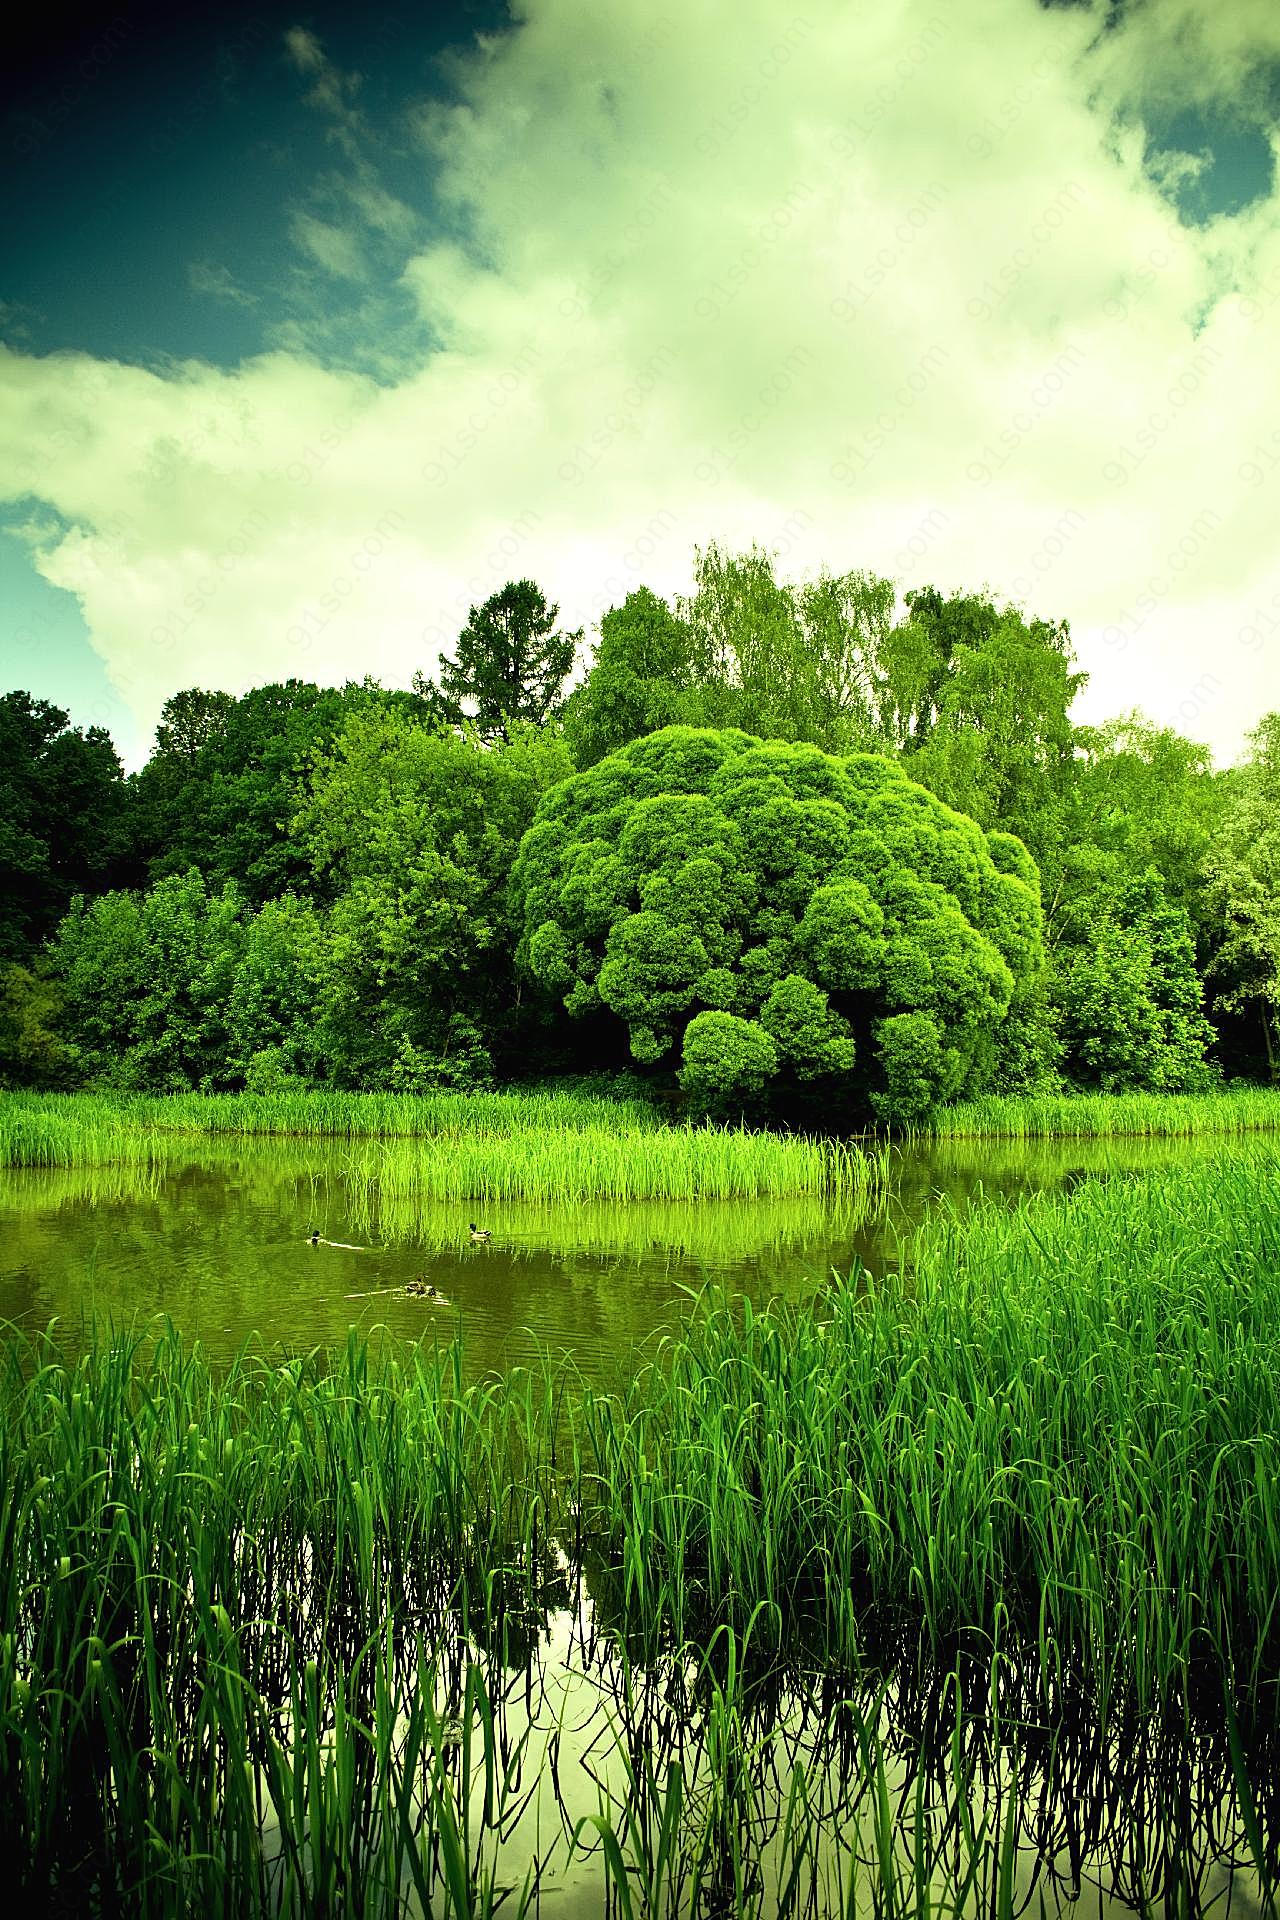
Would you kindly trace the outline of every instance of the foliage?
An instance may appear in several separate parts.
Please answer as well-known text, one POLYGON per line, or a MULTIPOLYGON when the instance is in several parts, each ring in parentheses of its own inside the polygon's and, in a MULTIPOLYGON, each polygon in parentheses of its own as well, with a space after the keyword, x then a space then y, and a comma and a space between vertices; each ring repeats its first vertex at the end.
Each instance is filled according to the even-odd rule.
POLYGON ((1096 728, 1076 728, 1075 780, 1065 841, 1056 861, 1053 887, 1046 886, 1045 911, 1050 940, 1092 923, 1097 893, 1117 890, 1154 868, 1168 903, 1185 911, 1199 940, 1204 938, 1209 910, 1201 880, 1202 867, 1216 839, 1229 798, 1228 784, 1214 772, 1208 749, 1133 712, 1096 728))
POLYGON ((17 690, 0 696, 0 959, 24 960, 49 933, 76 893, 110 885, 125 851, 127 836, 127 799, 119 759, 106 731, 94 726, 85 731, 70 727, 66 711, 17 690))
POLYGON ((370 707, 352 715, 330 751, 318 758, 291 826, 321 888, 332 897, 317 965, 319 996, 317 1041, 327 1060, 327 1077, 349 1087, 384 1085, 414 1092, 434 1085, 483 1086, 493 1077, 493 1051, 514 1034, 520 1006, 511 960, 518 930, 506 891, 516 850, 541 794, 571 770, 566 748, 556 738, 511 722, 507 737, 484 749, 473 736, 425 728, 392 711, 370 707))
POLYGON ((0 1087, 60 1087, 72 1084, 77 1076, 78 1054, 58 1030, 62 999, 57 988, 43 971, 35 972, 17 962, 0 962, 0 1087))
POLYGON ((1224 930, 1212 963, 1217 1005, 1229 1011, 1256 1010, 1270 1079, 1280 1081, 1280 712, 1271 712, 1249 736, 1253 755, 1241 772, 1235 797, 1227 812, 1206 867, 1210 903, 1224 930))
POLYGON ((367 709, 417 707, 411 696, 388 694, 369 681, 327 689, 309 682, 294 680, 257 687, 238 699, 190 688, 166 702, 153 756, 135 780, 140 851, 152 880, 196 867, 215 888, 233 879, 251 906, 307 884, 308 856, 288 830, 299 787, 313 758, 330 746, 350 715, 367 709))
POLYGON ((611 608, 603 617, 593 663, 583 683, 569 696, 564 713, 565 736, 576 766, 586 768, 633 739, 689 718, 694 704, 691 638, 687 628, 658 596, 642 586, 628 595, 621 608, 611 608))
POLYGON ((1040 968, 1040 910, 1033 865, 1013 841, 994 854, 982 832, 876 756, 837 758, 810 747, 760 740, 737 731, 671 727, 613 754, 546 794, 522 846, 514 880, 524 899, 524 963, 576 1016, 605 1008, 626 1022, 635 1059, 664 1062, 682 1049, 686 1091, 721 1104, 734 1084, 750 1095, 765 1081, 782 1097, 802 1083, 826 1086, 888 1118, 913 1117, 936 1101, 985 1084, 993 1066, 998 1029, 1016 991, 1034 980, 1040 968))
POLYGON ((1078 1084, 1112 1090, 1127 1088, 1164 1092, 1202 1091, 1213 1080, 1205 1058, 1214 1033, 1203 1013, 1201 984, 1195 966, 1194 944, 1185 911, 1167 901, 1159 874, 1153 868, 1112 896, 1094 896, 1095 922, 1087 940, 1060 948, 1055 956, 1055 992, 1061 1015, 1067 1074, 1078 1084))
POLYGON ((509 583, 480 606, 473 606, 452 660, 441 656, 439 691, 421 676, 415 678, 415 688, 449 724, 460 725, 469 717, 482 739, 507 738, 511 722, 542 726, 559 708, 562 686, 573 664, 581 633, 564 635, 553 631, 559 607, 549 606, 536 583, 528 579, 509 583))
POLYGON ((1025 619, 1014 607, 999 611, 986 597, 955 595, 946 601, 931 587, 907 594, 913 635, 903 639, 901 658, 911 663, 899 705, 911 728, 901 742, 906 770, 952 806, 974 817, 983 828, 1001 828, 1021 838, 1041 868, 1049 869, 1061 843, 1074 770, 1074 737, 1068 713, 1086 677, 1073 671, 1068 624, 1025 619))
POLYGON ((691 673, 696 696, 686 710, 704 725, 740 727, 763 737, 808 741, 834 753, 883 745, 880 719, 882 660, 895 598, 892 583, 858 571, 835 577, 824 570, 816 581, 797 586, 777 582, 770 554, 755 546, 745 555, 730 555, 713 543, 695 553, 694 593, 679 603, 679 619, 689 637, 691 673))
POLYGON ((91 901, 77 898, 51 945, 49 967, 62 992, 65 1031, 79 1050, 85 1072, 106 1084, 163 1091, 228 1084, 237 1077, 231 1054, 229 1012, 237 967, 244 948, 243 899, 231 882, 213 893, 196 870, 161 881, 145 894, 118 890, 91 901))

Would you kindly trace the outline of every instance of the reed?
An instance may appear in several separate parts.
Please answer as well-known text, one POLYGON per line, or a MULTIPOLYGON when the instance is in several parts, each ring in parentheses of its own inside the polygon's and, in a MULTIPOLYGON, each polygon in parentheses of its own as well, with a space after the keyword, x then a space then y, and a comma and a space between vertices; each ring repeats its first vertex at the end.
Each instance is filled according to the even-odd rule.
POLYGON ((1016 1139, 1043 1137, 1079 1138, 1127 1135, 1192 1135, 1200 1133, 1239 1133, 1280 1130, 1280 1089, 1257 1086, 1236 1086, 1219 1092, 1200 1095, 1165 1095, 1150 1093, 1083 1093, 1007 1096, 991 1095, 936 1110, 926 1130, 934 1136, 997 1136, 1016 1139))
POLYGON ((1079 1189, 1068 1203, 942 1224, 922 1247, 911 1281, 838 1296, 829 1321, 719 1306, 624 1398, 574 1400, 580 1383, 552 1372, 465 1384, 458 1350, 295 1356, 247 1352, 222 1376, 169 1332, 103 1340, 70 1362, 47 1340, 9 1342, 0 1365, 0 1823, 12 1885, 29 1910, 370 1916, 553 1913, 560 1874, 593 1873, 597 1910, 773 1915, 841 1911, 1014 1913, 1035 1800, 1023 1747, 1053 1734, 1068 1680, 1097 1712, 1097 1735, 1063 1725, 1063 1804, 1093 1805, 1109 1766, 1116 1819, 1140 1800, 1146 1812, 1117 1870, 1178 1889, 1189 1856, 1188 1781, 1226 1851, 1247 1839, 1264 1896, 1276 1869, 1280 1767, 1257 1769, 1258 1729, 1274 1738, 1275 1406, 1280 1168, 1259 1154, 1246 1176, 1079 1189), (1241 1721, 1203 1765, 1189 1742, 1164 1800, 1143 1798, 1171 1769, 1154 1733, 1186 1734, 1205 1675, 1241 1721), (581 1689, 542 1712, 536 1652, 577 1588, 581 1689), (905 1652, 923 1628, 936 1649, 957 1626, 987 1634, 950 1689, 921 1685, 905 1652), (942 1725, 942 1756, 921 1767, 925 1731, 942 1725))
POLYGON ((177 1096, 170 1100, 116 1100, 106 1096, 10 1096, 0 1101, 0 1164, 37 1168, 121 1164, 147 1169, 164 1164, 191 1135, 293 1135, 350 1141, 344 1173, 366 1202, 407 1210, 420 1203, 474 1201, 493 1204, 523 1198, 567 1205, 586 1200, 753 1199, 773 1195, 833 1195, 848 1199, 868 1199, 887 1177, 887 1152, 799 1136, 708 1126, 664 1126, 638 1103, 617 1104, 576 1094, 401 1097, 301 1095, 295 1096, 177 1096))
POLYGON ((653 1641, 697 1639, 719 1620, 741 1621, 761 1605, 781 1624, 807 1613, 829 1658, 856 1672, 872 1632, 908 1621, 934 1645, 975 1629, 993 1639, 1010 1622, 1037 1644, 1046 1672, 1084 1664, 1102 1687, 1125 1687, 1145 1706, 1193 1691, 1198 1673, 1227 1662, 1257 1710, 1280 1699, 1280 1408, 1272 1385, 1280 1367, 1280 1157, 1263 1151, 1132 1182, 1086 1183, 1069 1195, 927 1224, 912 1244, 910 1273, 873 1283, 868 1275, 831 1295, 827 1324, 795 1309, 713 1304, 699 1328, 620 1397, 587 1395, 583 1419, 589 1525, 609 1540, 624 1595, 646 1616, 653 1641))

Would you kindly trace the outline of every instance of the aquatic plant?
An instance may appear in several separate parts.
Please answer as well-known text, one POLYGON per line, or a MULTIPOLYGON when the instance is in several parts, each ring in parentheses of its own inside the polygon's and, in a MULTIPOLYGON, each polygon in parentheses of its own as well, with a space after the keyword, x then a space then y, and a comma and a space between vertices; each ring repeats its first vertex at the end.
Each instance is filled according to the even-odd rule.
POLYGON ((588 1525, 611 1543, 617 1582, 660 1646, 767 1607, 781 1645, 808 1618, 834 1661, 856 1671, 873 1630, 908 1620, 937 1646, 964 1629, 994 1636, 1009 1622, 1037 1641, 1047 1674, 1068 1657, 1086 1658, 1100 1687, 1125 1685, 1147 1705, 1192 1685, 1204 1662, 1228 1662, 1250 1693, 1275 1703, 1280 1654, 1280 1416, 1273 1384, 1280 1366, 1280 1156, 1256 1151, 1137 1182, 1086 1182, 1070 1194, 926 1223, 911 1244, 908 1271, 875 1282, 866 1274, 831 1293, 825 1318, 781 1305, 764 1314, 723 1300, 621 1398, 587 1393, 582 1421, 588 1525))
POLYGON ((408 1096, 183 1096, 118 1100, 105 1096, 14 1096, 0 1101, 0 1164, 43 1167, 129 1162, 147 1167, 164 1161, 184 1135, 298 1135, 352 1140, 346 1174, 355 1188, 435 1201, 534 1198, 554 1202, 600 1199, 741 1198, 797 1194, 866 1196, 884 1176, 885 1154, 803 1136, 711 1126, 664 1126, 640 1103, 619 1104, 577 1095, 524 1095, 408 1096), (405 1151, 407 1137, 430 1142, 430 1151, 405 1151))
POLYGON ((1099 1093, 991 1095, 934 1110, 922 1132, 936 1136, 1081 1137, 1116 1135, 1189 1135, 1205 1132, 1237 1133, 1280 1129, 1280 1090, 1259 1086, 1237 1085, 1212 1094, 1099 1093))

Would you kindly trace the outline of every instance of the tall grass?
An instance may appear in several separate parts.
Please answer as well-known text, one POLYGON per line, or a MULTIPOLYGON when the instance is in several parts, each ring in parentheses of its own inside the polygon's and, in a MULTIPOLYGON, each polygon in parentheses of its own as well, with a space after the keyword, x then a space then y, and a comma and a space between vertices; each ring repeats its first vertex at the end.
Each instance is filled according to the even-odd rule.
POLYGON ((370 1196, 383 1191, 403 1203, 472 1200, 491 1203, 523 1197, 561 1204, 589 1199, 731 1199, 781 1195, 867 1196, 885 1179, 885 1152, 808 1138, 710 1126, 663 1126, 639 1103, 618 1104, 577 1094, 397 1097, 306 1094, 294 1096, 177 1096, 170 1100, 117 1100, 104 1096, 13 1096, 0 1100, 0 1164, 35 1167, 124 1163, 146 1168, 165 1163, 175 1141, 193 1134, 297 1135, 351 1140, 347 1177, 370 1196))
POLYGON ((719 1311, 630 1407, 597 1399, 565 1424, 558 1375, 464 1385, 456 1351, 371 1365, 365 1348, 286 1362, 249 1353, 220 1380, 172 1337, 104 1343, 70 1365, 43 1341, 10 1346, 0 1378, 0 1824, 11 1887, 29 1910, 115 1914, 463 1915, 556 1910, 555 1884, 592 1870, 599 1911, 752 1915, 1019 1911, 1029 1842, 1080 1870, 1111 1847, 1120 1884, 1186 1891, 1211 1853, 1251 1848, 1263 1887, 1274 1877, 1278 1818, 1272 1659, 1258 1623, 1275 1597, 1273 1407, 1255 1373, 1275 1358, 1274 1288, 1252 1284, 1274 1251, 1276 1168, 1260 1168, 1264 1224, 1224 1271, 1225 1221, 1186 1191, 1126 1212, 1129 1189, 1073 1197, 1079 1217, 979 1224, 969 1271, 943 1231, 907 1290, 844 1300, 830 1326, 719 1311), (1058 1255, 1125 1242, 1080 1305, 1029 1297, 1045 1278, 1023 1243, 1030 1228, 1058 1255), (578 1687, 540 1718, 537 1650, 578 1587, 578 1687), (1181 1275, 1159 1264, 1180 1202, 1199 1206, 1212 1253, 1181 1275), (1104 1425, 1122 1387, 1133 1422, 1122 1448, 1064 1410, 1096 1393, 1104 1425), (1134 1387, 1156 1350, 1189 1362, 1197 1395, 1134 1387), (1192 1740, 1197 1674, 1229 1730, 1203 1751, 1192 1740), (1003 1297, 987 1287, 992 1253, 1025 1262, 1003 1297), (944 1633, 985 1626, 987 1645, 958 1658, 944 1633), (908 1650, 923 1627, 938 1656, 922 1676, 908 1650), (1098 1364, 1078 1381, 1055 1363, 1088 1355, 1098 1364), (1071 1691, 1096 1717, 1071 1719, 1071 1691), (1188 1621, 1197 1661, 1179 1657, 1188 1621))
MULTIPOLYGON (((330 1367, 247 1356, 221 1381, 170 1335, 148 1351, 138 1339, 95 1348, 70 1367, 42 1343, 8 1348, 0 1394, 0 1820, 8 1872, 30 1911, 178 1913, 399 1913, 403 1886, 416 1888, 422 1911, 486 1912, 499 1887, 476 1866, 446 1753, 446 1704, 468 1680, 448 1654, 478 1621, 505 1651, 504 1629, 552 1577, 542 1501, 532 1482, 528 1392, 461 1386, 453 1353, 369 1373, 367 1351, 353 1344, 330 1367)), ((489 1782, 488 1819, 500 1825, 505 1797, 489 1782)))
POLYGON ((1255 1086, 1238 1086, 1215 1093, 1200 1095, 1163 1095, 1151 1093, 1084 1093, 1009 1096, 991 1095, 936 1110, 926 1130, 936 1136, 1000 1136, 1012 1138, 1056 1137, 1077 1138, 1117 1135, 1189 1135, 1205 1132, 1239 1133, 1280 1129, 1280 1089, 1255 1086))
POLYGON ((808 1616, 830 1657, 856 1671, 874 1626, 890 1634, 907 1621, 937 1647, 965 1630, 997 1638, 1010 1623, 1034 1641, 1048 1676, 1068 1666, 1131 1691, 1144 1708, 1190 1690, 1205 1660, 1227 1663, 1252 1701, 1280 1705, 1280 1399, 1280 1157, 1259 1153, 1128 1184, 1087 1183, 1069 1195, 927 1224, 912 1245, 910 1274, 835 1292, 826 1326, 802 1311, 717 1305, 686 1343, 639 1378, 626 1399, 588 1396, 584 1418, 590 1523, 611 1540, 620 1591, 646 1609, 651 1631, 681 1640, 765 1606, 784 1645, 799 1613, 808 1616))

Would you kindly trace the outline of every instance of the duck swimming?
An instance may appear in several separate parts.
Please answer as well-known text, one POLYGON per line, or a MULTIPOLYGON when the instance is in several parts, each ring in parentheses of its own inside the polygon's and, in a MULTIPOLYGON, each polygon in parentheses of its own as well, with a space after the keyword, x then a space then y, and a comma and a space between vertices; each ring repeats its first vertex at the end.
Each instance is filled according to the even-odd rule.
POLYGON ((470 1237, 473 1242, 484 1242, 491 1240, 491 1230, 479 1228, 474 1221, 469 1224, 470 1237))

